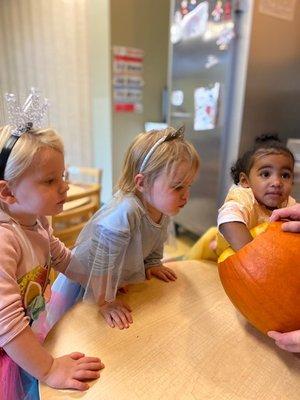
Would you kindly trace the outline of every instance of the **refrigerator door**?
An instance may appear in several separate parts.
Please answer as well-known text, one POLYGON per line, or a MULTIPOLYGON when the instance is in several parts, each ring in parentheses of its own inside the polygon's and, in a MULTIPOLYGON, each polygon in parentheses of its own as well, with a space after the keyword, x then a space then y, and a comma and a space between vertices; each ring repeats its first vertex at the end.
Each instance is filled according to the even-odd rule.
POLYGON ((177 224, 190 231, 199 235, 209 227, 216 224, 220 182, 220 174, 222 159, 222 151, 225 132, 225 116, 230 103, 231 66, 233 62, 235 42, 234 22, 231 1, 224 2, 208 1, 194 1, 192 10, 183 8, 184 4, 188 7, 192 2, 173 0, 171 15, 171 34, 169 75, 170 97, 169 122, 171 126, 177 127, 183 124, 186 129, 186 138, 193 143, 201 158, 201 167, 200 172, 191 189, 190 200, 185 207, 174 219, 177 224), (218 4, 223 6, 222 10, 217 8, 218 4), (225 15, 225 3, 228 7, 225 15), (192 14, 196 10, 198 17, 192 14))

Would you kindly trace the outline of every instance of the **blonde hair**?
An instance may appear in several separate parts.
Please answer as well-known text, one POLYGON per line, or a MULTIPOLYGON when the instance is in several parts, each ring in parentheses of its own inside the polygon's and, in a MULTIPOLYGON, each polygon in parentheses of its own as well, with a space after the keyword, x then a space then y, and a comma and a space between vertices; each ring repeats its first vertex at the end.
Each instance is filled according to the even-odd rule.
POLYGON ((198 171, 200 163, 199 155, 192 144, 185 140, 182 134, 176 134, 180 131, 170 127, 163 130, 155 130, 148 132, 140 133, 134 140, 128 149, 126 153, 123 165, 122 173, 116 187, 124 193, 133 193, 135 190, 135 183, 134 179, 137 174, 141 173, 145 176, 147 184, 151 186, 160 173, 164 171, 171 173, 181 162, 186 162, 190 165, 188 177, 193 176, 198 171), (141 172, 141 167, 145 158, 146 158, 153 147, 163 136, 166 139, 160 143, 151 154, 141 172))
MULTIPOLYGON (((40 149, 49 147, 64 154, 63 142, 55 130, 49 128, 47 129, 31 130, 22 134, 15 144, 10 154, 5 168, 4 179, 8 181, 12 181, 16 179, 29 167, 32 162, 34 157, 40 149)), ((8 125, 0 128, 0 152, 11 135, 12 127, 8 125)))

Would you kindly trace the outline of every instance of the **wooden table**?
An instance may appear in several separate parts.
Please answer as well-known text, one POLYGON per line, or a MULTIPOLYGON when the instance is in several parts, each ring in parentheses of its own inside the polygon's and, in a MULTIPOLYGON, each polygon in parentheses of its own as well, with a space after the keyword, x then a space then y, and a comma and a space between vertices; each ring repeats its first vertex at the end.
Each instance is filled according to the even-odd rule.
POLYGON ((121 331, 116 328, 112 329, 105 324, 96 307, 88 304, 80 303, 69 312, 51 333, 46 342, 47 349, 57 356, 76 350, 100 357, 106 366, 99 380, 95 381, 87 392, 60 391, 41 386, 42 400, 76 399, 93 400, 259 400, 298 400, 300 396, 300 358, 277 348, 271 339, 261 334, 253 328, 237 313, 227 297, 219 281, 216 266, 212 263, 204 263, 193 261, 169 263, 179 276, 176 282, 167 284, 155 279, 132 287, 130 293, 123 296, 133 308, 134 323, 129 329, 121 331))

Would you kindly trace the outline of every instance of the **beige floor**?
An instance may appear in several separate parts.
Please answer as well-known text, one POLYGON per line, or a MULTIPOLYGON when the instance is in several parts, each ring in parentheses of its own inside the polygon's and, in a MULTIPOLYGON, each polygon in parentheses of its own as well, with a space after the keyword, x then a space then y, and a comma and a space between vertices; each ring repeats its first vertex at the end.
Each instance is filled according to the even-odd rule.
POLYGON ((174 244, 166 244, 164 250, 164 260, 175 259, 180 259, 184 257, 188 252, 195 242, 195 240, 189 236, 184 234, 179 234, 174 241, 174 244))

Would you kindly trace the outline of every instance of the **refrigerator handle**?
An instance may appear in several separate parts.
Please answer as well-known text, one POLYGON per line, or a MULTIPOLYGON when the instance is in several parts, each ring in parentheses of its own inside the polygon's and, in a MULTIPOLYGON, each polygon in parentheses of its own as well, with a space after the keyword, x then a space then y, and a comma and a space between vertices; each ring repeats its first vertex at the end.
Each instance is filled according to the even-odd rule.
POLYGON ((233 9, 235 13, 240 14, 238 13, 243 13, 249 10, 249 0, 235 0, 233 4, 233 9))

